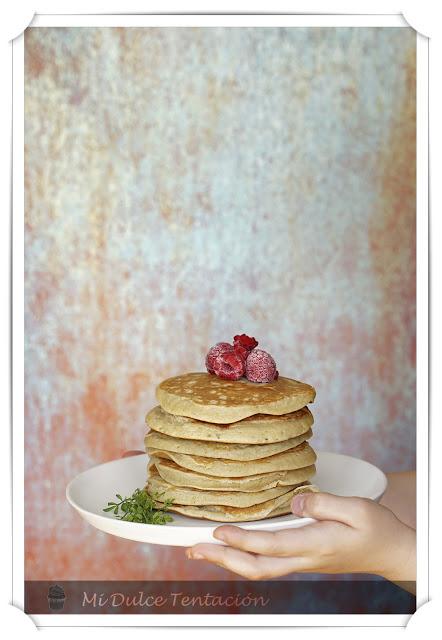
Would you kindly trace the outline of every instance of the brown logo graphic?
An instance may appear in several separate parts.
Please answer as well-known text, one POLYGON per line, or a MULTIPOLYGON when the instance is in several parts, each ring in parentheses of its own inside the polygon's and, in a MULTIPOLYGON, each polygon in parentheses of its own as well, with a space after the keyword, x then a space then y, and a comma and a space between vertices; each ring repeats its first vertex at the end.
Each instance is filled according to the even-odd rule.
POLYGON ((51 585, 48 590, 48 605, 51 610, 63 610, 64 604, 66 597, 64 590, 60 585, 56 584, 57 585, 51 585))

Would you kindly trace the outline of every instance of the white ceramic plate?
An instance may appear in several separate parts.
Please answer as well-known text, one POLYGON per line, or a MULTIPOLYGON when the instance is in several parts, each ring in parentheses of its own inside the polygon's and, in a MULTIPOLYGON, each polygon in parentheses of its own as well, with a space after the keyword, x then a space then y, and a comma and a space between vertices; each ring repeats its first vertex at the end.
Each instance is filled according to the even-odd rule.
MULTIPOLYGON (((114 500, 117 493, 128 497, 137 488, 142 488, 146 482, 147 455, 139 455, 116 460, 92 468, 80 474, 69 483, 66 490, 66 497, 70 503, 86 521, 102 531, 124 538, 146 543, 176 546, 189 546, 202 542, 221 543, 211 536, 214 529, 222 523, 188 517, 173 513, 173 522, 163 525, 152 525, 122 521, 102 510, 108 501, 114 500)), ((317 472, 312 481, 323 491, 342 496, 356 496, 379 500, 385 491, 388 482, 382 471, 368 462, 349 456, 333 453, 318 453, 317 472)), ((303 526, 312 522, 312 518, 298 518, 292 514, 269 519, 239 524, 246 529, 273 530, 303 526)))

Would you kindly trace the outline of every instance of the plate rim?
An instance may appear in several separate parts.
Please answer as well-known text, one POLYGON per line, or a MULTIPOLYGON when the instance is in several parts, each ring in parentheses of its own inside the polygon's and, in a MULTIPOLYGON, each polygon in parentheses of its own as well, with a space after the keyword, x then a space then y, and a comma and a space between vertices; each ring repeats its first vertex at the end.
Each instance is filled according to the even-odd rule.
MULTIPOLYGON (((291 522, 297 522, 300 527, 315 522, 314 518, 309 517, 293 520, 281 521, 271 518, 255 521, 233 522, 223 522, 201 519, 204 524, 199 524, 200 520, 179 514, 183 518, 195 521, 195 524, 175 524, 169 527, 177 533, 181 528, 187 532, 191 529, 201 529, 209 531, 223 525, 227 525, 240 526, 249 529, 253 529, 265 527, 272 529, 290 527, 291 522)), ((112 518, 100 513, 86 509, 78 504, 72 497, 72 487, 81 477, 89 472, 116 462, 126 461, 133 457, 148 457, 148 453, 141 453, 135 456, 129 456, 126 458, 118 458, 101 463, 82 471, 69 481, 65 490, 65 495, 68 502, 73 508, 81 514, 97 518, 105 522, 114 521, 127 525, 138 530, 146 530, 146 526, 149 530, 157 530, 158 525, 147 523, 126 522, 116 518, 112 518)), ((362 462, 375 470, 382 482, 383 487, 381 494, 374 500, 379 501, 384 494, 388 485, 388 480, 384 472, 378 467, 369 461, 346 454, 338 452, 324 451, 316 451, 318 457, 324 455, 355 460, 362 462)), ((117 534, 113 534, 123 538, 117 534)))

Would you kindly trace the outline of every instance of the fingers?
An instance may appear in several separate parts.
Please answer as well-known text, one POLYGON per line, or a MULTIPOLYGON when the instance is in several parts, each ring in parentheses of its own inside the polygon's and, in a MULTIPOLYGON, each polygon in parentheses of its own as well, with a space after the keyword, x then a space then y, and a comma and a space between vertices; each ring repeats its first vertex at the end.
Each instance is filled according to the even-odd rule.
POLYGON ((122 458, 135 456, 140 455, 144 455, 145 453, 145 451, 137 450, 127 450, 122 453, 122 458))
POLYGON ((308 570, 307 560, 301 558, 279 558, 268 556, 255 556, 247 552, 225 546, 213 544, 199 544, 187 550, 187 555, 189 559, 203 559, 215 564, 251 580, 261 580, 281 576, 296 571, 304 571, 308 570))
POLYGON ((370 507, 370 501, 359 498, 346 497, 342 497, 326 493, 303 493, 295 496, 292 501, 291 506, 293 513, 298 516, 315 518, 317 520, 326 520, 340 522, 351 526, 356 527, 362 516, 370 507))
POLYGON ((354 547, 355 539, 365 541, 369 532, 377 531, 372 522, 379 523, 379 506, 371 501, 359 498, 341 497, 325 493, 300 494, 292 500, 292 509, 295 514, 313 518, 317 521, 302 527, 281 530, 273 532, 250 530, 230 525, 224 525, 217 528, 213 536, 229 545, 198 544, 187 552, 190 559, 205 559, 249 579, 262 579, 280 576, 295 572, 317 571, 332 573, 345 567, 352 566, 347 557, 349 551, 354 547))
POLYGON ((247 530, 236 526, 228 525, 224 525, 215 529, 213 536, 231 546, 244 551, 270 556, 285 557, 296 555, 302 555, 307 549, 311 549, 312 544, 311 539, 311 531, 305 531, 305 529, 311 530, 311 527, 304 527, 297 529, 289 529, 273 532, 263 531, 247 530))

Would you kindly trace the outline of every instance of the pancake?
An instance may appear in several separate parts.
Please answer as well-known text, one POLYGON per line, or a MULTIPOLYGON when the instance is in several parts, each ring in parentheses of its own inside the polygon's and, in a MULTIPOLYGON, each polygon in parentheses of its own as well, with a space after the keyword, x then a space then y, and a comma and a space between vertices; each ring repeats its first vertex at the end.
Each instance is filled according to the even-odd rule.
POLYGON ((308 432, 297 437, 280 442, 263 444, 235 444, 194 440, 188 440, 169 436, 152 431, 145 436, 144 443, 147 451, 152 448, 158 450, 195 455, 205 457, 242 461, 255 460, 268 457, 293 448, 313 436, 311 429, 308 432))
POLYGON ((277 498, 281 495, 286 494, 289 489, 293 489, 295 486, 285 487, 277 487, 261 491, 254 492, 230 491, 232 492, 216 491, 207 491, 191 488, 179 487, 169 483, 162 479, 155 470, 151 469, 148 479, 146 489, 150 495, 160 495, 163 502, 168 499, 172 499, 174 504, 194 506, 217 505, 239 507, 250 507, 277 498))
POLYGON ((316 469, 314 465, 288 471, 279 471, 235 478, 227 478, 205 475, 184 469, 171 460, 156 458, 152 458, 149 466, 155 466, 160 476, 166 481, 174 485, 202 489, 209 491, 235 491, 250 492, 261 491, 279 486, 292 486, 308 480, 314 476, 316 469))
POLYGON ((245 378, 235 381, 225 380, 207 373, 190 373, 167 379, 158 386, 156 392, 158 402, 165 411, 172 414, 220 424, 229 424, 257 414, 281 415, 297 411, 314 400, 316 391, 310 385, 281 376, 275 381, 263 384, 249 382, 245 378))
POLYGON ((159 405, 146 414, 146 422, 150 429, 163 434, 184 439, 247 444, 260 444, 283 441, 305 433, 313 424, 313 416, 306 406, 297 411, 278 416, 259 414, 251 416, 239 421, 221 426, 187 417, 167 413, 159 405))
POLYGON ((247 476, 277 471, 285 471, 305 467, 313 464, 316 460, 316 454, 307 442, 303 442, 293 449, 257 460, 241 461, 212 458, 149 448, 149 455, 159 458, 165 458, 174 461, 178 466, 210 476, 231 477, 247 476))
POLYGON ((260 504, 249 507, 235 507, 218 505, 196 506, 186 506, 174 504, 168 510, 191 517, 211 520, 221 522, 246 522, 264 519, 274 517, 291 513, 290 503, 293 496, 298 493, 313 492, 318 490, 315 486, 306 484, 295 488, 274 499, 269 500, 260 504))

